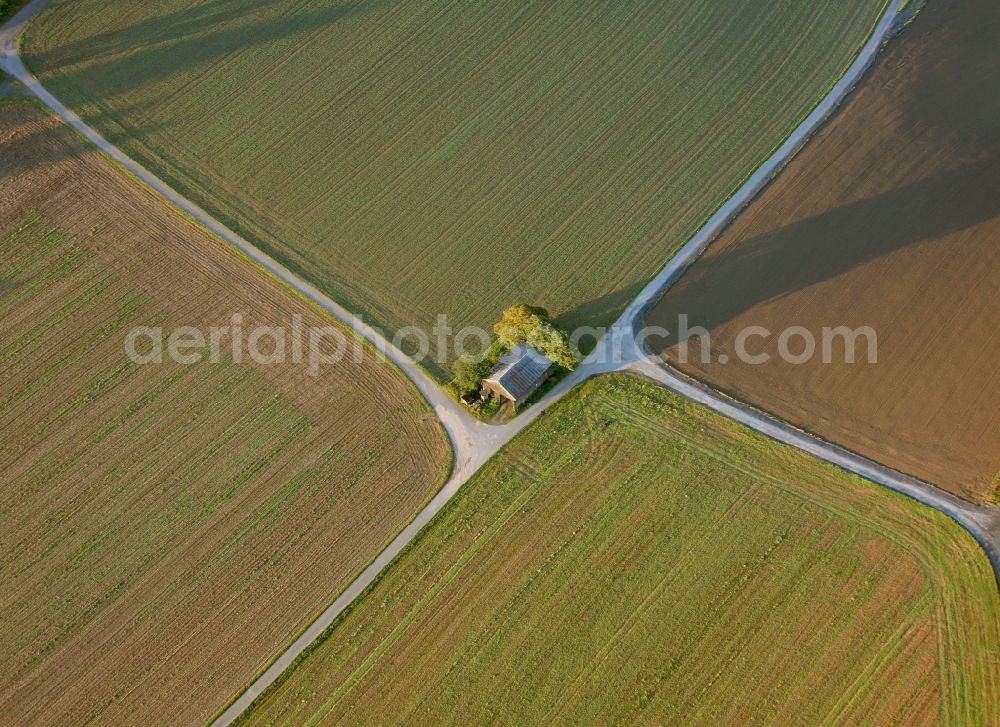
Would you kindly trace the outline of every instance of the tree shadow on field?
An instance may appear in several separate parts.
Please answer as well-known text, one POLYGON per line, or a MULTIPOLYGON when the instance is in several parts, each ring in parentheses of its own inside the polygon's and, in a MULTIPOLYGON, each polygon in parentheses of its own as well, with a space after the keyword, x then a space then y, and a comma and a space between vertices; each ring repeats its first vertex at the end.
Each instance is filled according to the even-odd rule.
POLYGON ((687 314, 690 326, 719 327, 756 306, 830 280, 868 262, 908 246, 914 245, 1000 217, 1000 154, 990 156, 862 200, 846 204, 823 213, 734 244, 699 260, 680 278, 655 307, 651 322, 670 328, 672 335, 649 342, 654 348, 665 348, 678 342, 676 338, 677 315, 687 314))
POLYGON ((639 293, 645 285, 645 281, 637 281, 626 285, 618 289, 580 304, 562 313, 555 318, 555 322, 570 334, 579 327, 589 326, 596 327, 608 327, 615 321, 625 308, 639 293))
MULTIPOLYGON (((814 140, 795 163, 815 166, 809 179, 820 186, 831 180, 832 188, 819 191, 829 199, 853 198, 851 184, 866 178, 884 186, 880 193, 836 207, 798 222, 736 241, 724 235, 706 253, 672 286, 654 308, 651 320, 673 330, 671 336, 650 343, 660 350, 676 344, 677 315, 688 313, 690 324, 712 329, 730 322, 756 306, 830 280, 868 262, 913 244, 932 243, 937 238, 1000 217, 1000 56, 995 40, 1000 30, 1000 5, 992 0, 956 0, 952 3, 930 3, 883 57, 834 121, 838 141, 856 144, 869 154, 863 161, 841 161, 826 145, 817 157, 812 149, 831 140, 814 140)), ((794 212, 796 207, 822 196, 785 186, 752 204, 768 206, 762 220, 794 212)))
MULTIPOLYGON (((146 19, 108 32, 95 34, 30 56, 33 66, 57 72, 61 69, 92 97, 103 99, 125 94, 179 72, 208 64, 221 57, 302 33, 322 33, 323 27, 374 8, 379 0, 344 0, 320 4, 314 8, 288 3, 277 4, 270 0, 208 0, 184 9, 165 12, 149 11, 146 19)), ((89 144, 74 136, 70 142, 56 141, 57 131, 46 128, 18 128, 11 138, 0 139, 0 181, 9 180, 43 164, 55 170, 60 160, 81 155, 91 150, 89 144), (53 152, 46 155, 31 153, 41 148, 53 152), (32 140, 38 134, 46 138, 32 140)), ((121 145, 127 135, 143 136, 163 129, 165 124, 149 122, 142 114, 148 105, 129 101, 116 105, 113 116, 133 122, 140 118, 139 126, 127 131, 100 123, 101 110, 88 106, 76 109, 87 123, 98 128, 111 144, 121 145)), ((60 13, 60 5, 54 4, 47 12, 60 13)), ((8 112, 0 102, 0 114, 8 112)))
POLYGON ((49 167, 54 173, 60 162, 98 153, 92 145, 59 119, 38 100, 16 88, 14 93, 0 97, 0 184, 10 185, 12 180, 36 168, 49 167), (41 123, 13 123, 7 120, 12 116, 24 116, 26 107, 36 109, 41 123))
POLYGON ((77 135, 61 127, 61 122, 45 123, 45 117, 51 113, 31 97, 16 95, 0 99, 0 182, 5 192, 12 193, 13 186, 11 181, 31 170, 42 166, 51 167, 54 173, 57 162, 93 151, 89 144, 77 135), (22 117, 31 110, 31 117, 41 116, 42 124, 12 122, 11 117, 22 117))
POLYGON ((315 34, 327 26, 375 7, 381 0, 347 0, 325 3, 313 9, 304 9, 291 3, 276 3, 271 0, 210 0, 185 9, 155 15, 139 22, 37 53, 32 57, 39 67, 58 72, 63 67, 76 84, 91 91, 100 90, 99 98, 126 94, 142 86, 153 84, 166 77, 210 64, 217 59, 299 34, 315 34))

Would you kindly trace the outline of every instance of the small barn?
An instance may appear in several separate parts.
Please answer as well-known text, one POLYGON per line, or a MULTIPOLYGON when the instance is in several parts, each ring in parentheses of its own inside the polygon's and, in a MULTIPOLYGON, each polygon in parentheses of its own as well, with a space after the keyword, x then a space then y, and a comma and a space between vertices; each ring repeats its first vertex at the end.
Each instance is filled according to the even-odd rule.
POLYGON ((503 401, 509 402, 515 409, 527 400, 552 373, 552 363, 544 354, 525 344, 520 344, 506 354, 483 382, 483 396, 494 395, 503 401))

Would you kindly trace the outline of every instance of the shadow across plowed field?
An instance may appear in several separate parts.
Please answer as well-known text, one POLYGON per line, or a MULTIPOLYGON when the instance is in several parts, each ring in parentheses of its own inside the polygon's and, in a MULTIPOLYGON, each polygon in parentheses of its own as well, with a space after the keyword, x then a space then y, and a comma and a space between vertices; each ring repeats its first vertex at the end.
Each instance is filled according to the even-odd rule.
POLYGON ((740 295, 715 296, 691 311, 691 325, 720 326, 766 302, 806 290, 818 284, 832 280, 885 255, 972 228, 1000 217, 1000 188, 997 183, 998 163, 991 158, 970 161, 955 169, 935 173, 924 179, 895 187, 750 238, 706 256, 693 274, 681 277, 671 292, 671 296, 696 296, 706 280, 726 280, 726 291, 738 291, 740 295), (777 274, 762 276, 746 275, 748 271, 773 271, 777 274), (919 204, 921 214, 909 214, 919 204))

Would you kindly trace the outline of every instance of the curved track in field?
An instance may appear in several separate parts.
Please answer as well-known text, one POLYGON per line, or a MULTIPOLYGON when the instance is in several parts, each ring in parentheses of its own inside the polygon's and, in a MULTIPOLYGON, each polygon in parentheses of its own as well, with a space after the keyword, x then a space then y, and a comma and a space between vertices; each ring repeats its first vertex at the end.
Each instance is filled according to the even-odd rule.
POLYGON ((638 328, 647 309, 703 251, 728 222, 754 198, 808 140, 817 128, 830 116, 873 61, 889 33, 903 0, 891 0, 856 60, 824 98, 782 144, 715 213, 702 228, 639 293, 580 367, 526 412, 502 426, 480 422, 446 394, 413 360, 350 312, 207 213, 115 147, 45 89, 25 67, 19 55, 18 40, 28 22, 41 10, 48 0, 33 0, 0 29, 0 67, 99 149, 164 198, 374 345, 412 381, 438 416, 455 449, 455 466, 448 482, 380 554, 261 675, 220 714, 213 724, 217 727, 230 724, 358 597, 460 488, 498 450, 574 386, 592 376, 624 369, 641 374, 750 428, 919 501, 952 517, 970 532, 986 551, 1000 580, 1000 516, 996 510, 968 503, 927 483, 906 476, 794 428, 741 403, 732 400, 664 366, 645 351, 638 328))

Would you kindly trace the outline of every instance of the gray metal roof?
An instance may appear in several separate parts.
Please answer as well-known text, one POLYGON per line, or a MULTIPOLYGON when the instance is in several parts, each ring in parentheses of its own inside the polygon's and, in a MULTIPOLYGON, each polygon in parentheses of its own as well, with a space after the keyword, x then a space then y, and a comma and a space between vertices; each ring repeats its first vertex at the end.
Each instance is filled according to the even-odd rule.
POLYGON ((545 379, 547 373, 552 366, 552 362, 541 352, 524 344, 520 344, 504 356, 485 381, 495 383, 504 389, 517 402, 522 401, 533 393, 545 379))

